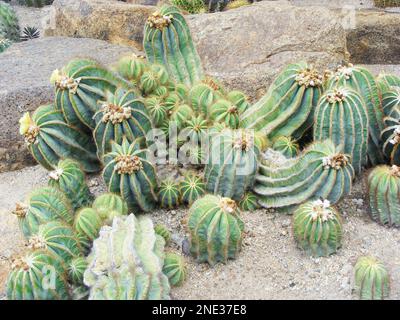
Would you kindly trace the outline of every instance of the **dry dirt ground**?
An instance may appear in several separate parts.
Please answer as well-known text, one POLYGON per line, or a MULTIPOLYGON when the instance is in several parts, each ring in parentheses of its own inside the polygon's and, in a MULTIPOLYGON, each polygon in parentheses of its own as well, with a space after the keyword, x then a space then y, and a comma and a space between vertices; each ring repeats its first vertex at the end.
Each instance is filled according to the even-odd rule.
MULTIPOLYGON (((352 278, 353 266, 359 256, 370 254, 376 256, 386 264, 391 276, 391 299, 400 299, 400 230, 385 228, 371 221, 368 216, 363 184, 358 180, 355 184, 352 194, 343 201, 339 206, 344 218, 344 235, 343 246, 336 255, 326 258, 315 259, 307 256, 297 249, 292 234, 290 216, 263 210, 242 213, 246 228, 246 236, 243 249, 237 260, 231 261, 226 265, 220 264, 212 268, 205 264, 196 264, 191 257, 185 257, 188 263, 189 275, 183 286, 172 290, 172 299, 352 299, 352 278)), ((16 202, 24 199, 34 187, 45 185, 47 180, 47 172, 38 166, 17 171, 0 174, 0 297, 4 297, 4 287, 9 268, 10 258, 24 251, 24 242, 19 232, 17 220, 10 212, 16 202)), ((180 250, 185 234, 180 222, 187 212, 186 207, 175 210, 159 210, 151 214, 155 223, 164 223, 173 233, 172 250, 180 250)), ((100 177, 91 177, 88 182, 93 192, 97 194, 105 190, 100 177)))

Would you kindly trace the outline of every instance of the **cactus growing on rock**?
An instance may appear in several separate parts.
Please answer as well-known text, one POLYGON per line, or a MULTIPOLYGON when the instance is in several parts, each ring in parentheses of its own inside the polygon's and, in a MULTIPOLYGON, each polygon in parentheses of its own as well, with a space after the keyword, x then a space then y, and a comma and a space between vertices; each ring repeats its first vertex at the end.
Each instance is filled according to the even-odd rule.
POLYGON ((176 287, 181 286, 187 277, 187 268, 185 260, 182 256, 172 252, 167 252, 164 261, 163 272, 168 278, 171 286, 176 287))
POLYGON ((294 236, 299 247, 307 253, 315 257, 328 256, 336 252, 341 247, 342 233, 342 224, 340 215, 330 204, 327 200, 318 200, 314 201, 309 201, 301 205, 294 211, 293 218, 293 224, 294 236))
POLYGON ((205 184, 203 178, 193 173, 190 173, 186 175, 182 181, 181 180, 180 189, 182 197, 182 201, 190 206, 195 201, 201 197, 205 194, 205 184))
POLYGON ((171 209, 178 206, 180 203, 180 192, 179 183, 178 183, 171 179, 166 179, 160 183, 159 191, 158 193, 158 197, 160 204, 162 208, 167 208, 171 209))
POLYGON ((49 186, 57 188, 65 194, 69 199, 71 203, 74 210, 76 210, 84 206, 87 206, 91 204, 93 198, 86 183, 85 178, 85 173, 82 171, 81 166, 77 161, 70 159, 65 159, 59 161, 57 166, 49 174, 49 186))
POLYGON ((207 195, 195 201, 189 209, 188 224, 188 228, 190 235, 190 252, 198 262, 207 262, 211 265, 215 265, 218 262, 226 263, 228 259, 235 259, 240 251, 243 237, 244 224, 239 217, 240 213, 235 202, 229 198, 212 195, 207 195))
POLYGON ((0 36, 11 41, 16 42, 20 41, 20 31, 19 22, 15 10, 8 4, 0 1, 0 36))
POLYGON ((101 229, 99 238, 94 241, 92 252, 88 258, 89 265, 84 275, 84 282, 90 289, 89 300, 118 300, 169 299, 170 288, 167 277, 163 274, 162 269, 164 262, 164 239, 160 236, 155 234, 152 222, 149 218, 144 216, 137 218, 132 214, 126 217, 115 217, 112 226, 106 226, 101 229))
POLYGON ((212 137, 204 177, 206 184, 206 188, 209 192, 234 199, 235 200, 240 200, 244 193, 253 186, 254 181, 258 166, 259 151, 258 146, 254 144, 254 136, 251 131, 241 129, 235 130, 225 129, 220 133, 212 137))
POLYGON ((52 221, 61 221, 67 224, 72 225, 74 217, 74 213, 71 204, 62 192, 52 187, 45 187, 34 190, 30 195, 26 204, 21 203, 17 203, 16 208, 13 212, 18 218, 20 228, 24 236, 28 238, 38 232, 40 225, 52 221))
POLYGON ((383 151, 388 159, 389 159, 391 164, 400 165, 400 109, 395 108, 391 111, 390 115, 384 118, 385 128, 382 132, 381 135, 383 142, 383 151))
POLYGON ((148 212, 154 209, 157 199, 157 180, 155 168, 148 160, 147 150, 141 148, 140 143, 137 139, 130 144, 126 138, 124 138, 121 145, 113 142, 111 152, 104 156, 105 167, 103 171, 103 177, 110 192, 117 193, 126 201, 130 210, 136 210, 148 212))
POLYGON ((299 152, 299 146, 297 142, 293 139, 291 137, 281 136, 276 139, 273 143, 272 148, 277 151, 281 152, 285 157, 289 158, 293 158, 297 156, 299 152))
POLYGON ((314 140, 320 140, 331 139, 337 145, 343 145, 343 151, 351 157, 351 162, 356 173, 359 173, 367 161, 368 135, 368 115, 366 111, 364 101, 359 94, 355 91, 346 87, 340 87, 335 89, 327 90, 321 98, 319 103, 315 111, 314 140))
POLYGON ((53 105, 44 105, 37 108, 31 117, 28 112, 19 120, 20 124, 20 134, 24 136, 26 144, 34 159, 46 169, 51 170, 57 165, 60 159, 70 158, 76 160, 81 163, 82 167, 85 172, 96 172, 100 170, 100 166, 96 154, 96 148, 91 137, 71 126, 66 123, 61 112, 55 109, 53 105))
POLYGON ((361 300, 381 300, 389 296, 390 288, 390 281, 388 272, 385 267, 384 264, 375 258, 370 256, 359 257, 355 266, 355 274, 354 272, 355 282, 354 280, 356 294, 358 295, 361 300))
POLYGON ((178 8, 174 6, 168 6, 164 5, 149 17, 145 26, 144 35, 144 41, 143 45, 148 59, 151 63, 157 63, 165 66, 169 74, 176 82, 188 85, 192 85, 203 78, 203 72, 201 62, 192 40, 189 28, 183 16, 178 8))
POLYGON ((75 217, 74 224, 74 229, 79 240, 81 246, 85 251, 89 251, 92 245, 92 242, 98 237, 101 226, 102 227, 103 223, 102 219, 97 211, 91 208, 83 208, 77 212, 75 217))
POLYGON ((113 218, 116 216, 127 215, 129 210, 128 209, 128 205, 124 199, 120 196, 114 193, 106 193, 97 197, 93 202, 92 207, 96 212, 104 223, 108 224, 112 223, 113 218))
POLYGON ((368 178, 369 200, 370 210, 372 219, 384 225, 391 226, 400 227, 400 200, 399 196, 400 192, 400 167, 393 165, 392 167, 384 165, 376 167, 369 175, 368 178))
POLYGON ((354 179, 354 170, 347 155, 343 153, 340 148, 335 146, 331 140, 317 141, 307 147, 298 157, 279 163, 263 161, 260 166, 259 173, 256 178, 256 182, 253 190, 258 196, 260 206, 268 208, 286 208, 291 206, 298 205, 308 200, 321 198, 329 200, 333 204, 337 202, 344 196, 350 193, 353 177, 354 179))
POLYGON ((26 256, 12 260, 12 269, 8 277, 7 284, 7 298, 10 300, 67 300, 70 298, 66 276, 66 272, 65 268, 59 260, 53 255, 47 251, 43 250, 36 250, 26 254, 26 256), (53 279, 52 283, 49 283, 49 275, 53 279))

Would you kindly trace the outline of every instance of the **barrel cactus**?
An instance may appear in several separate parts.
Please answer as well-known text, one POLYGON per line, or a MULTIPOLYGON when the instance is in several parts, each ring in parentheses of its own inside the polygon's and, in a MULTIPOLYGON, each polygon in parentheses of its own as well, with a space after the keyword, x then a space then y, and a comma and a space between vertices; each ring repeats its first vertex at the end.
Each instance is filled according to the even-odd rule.
POLYGON ((200 143, 204 143, 208 137, 208 127, 207 120, 205 120, 203 116, 194 116, 187 120, 185 125, 183 129, 179 133, 178 140, 181 142, 188 142, 192 145, 196 145, 200 143))
POLYGON ((383 142, 383 151, 388 159, 389 159, 391 164, 400 165, 400 109, 393 109, 390 115, 384 118, 385 125, 385 129, 382 131, 381 135, 383 142))
POLYGON ((289 158, 293 158, 297 156, 299 152, 299 146, 297 142, 292 138, 290 137, 282 136, 280 137, 279 137, 273 142, 272 147, 273 149, 282 153, 285 157, 289 158))
POLYGON ((169 299, 170 288, 167 276, 163 274, 162 270, 164 263, 164 239, 160 236, 155 234, 152 222, 148 217, 142 216, 137 218, 132 214, 126 217, 115 217, 112 226, 105 226, 101 229, 99 238, 94 241, 92 252, 88 258, 88 267, 84 274, 84 284, 90 288, 89 300, 138 300, 169 299))
POLYGON ((180 192, 179 183, 174 181, 173 179, 168 178, 161 182, 160 185, 158 195, 159 200, 161 207, 171 209, 177 207, 180 203, 180 192))
POLYGON ((331 206, 329 201, 315 200, 317 201, 309 201, 301 205, 294 211, 293 218, 293 232, 299 248, 303 250, 308 254, 317 257, 328 256, 336 252, 341 247, 342 235, 343 234, 341 218, 336 209, 331 206))
POLYGON ((191 14, 197 14, 205 11, 205 8, 203 0, 171 0, 171 3, 183 11, 185 11, 191 14))
POLYGON ((350 193, 353 179, 355 174, 349 157, 341 151, 340 147, 336 147, 330 139, 325 141, 317 141, 307 147, 297 158, 289 159, 280 163, 263 161, 260 167, 253 190, 257 195, 261 206, 268 208, 283 208, 287 209, 291 206, 298 205, 308 200, 314 200, 320 198, 327 199, 333 204, 337 202, 344 196, 350 193))
POLYGON ((185 260, 182 256, 172 252, 168 252, 165 256, 163 269, 163 273, 168 277, 170 285, 174 287, 181 286, 187 277, 187 268, 185 260))
POLYGON ((110 192, 120 194, 122 198, 126 201, 130 210, 136 210, 148 212, 155 208, 157 200, 157 178, 155 168, 147 159, 147 150, 141 148, 140 143, 137 139, 130 144, 126 138, 124 138, 121 145, 113 142, 111 152, 104 156, 105 167, 103 171, 103 177, 110 192))
POLYGON ((83 277, 88 265, 87 261, 85 257, 80 256, 73 259, 69 262, 67 270, 68 274, 68 278, 74 285, 78 286, 82 286, 83 284, 83 277))
POLYGON ((25 142, 30 152, 37 162, 41 164, 45 169, 52 170, 57 165, 60 159, 70 158, 76 160, 81 163, 82 167, 85 172, 96 172, 100 170, 100 164, 96 155, 96 148, 91 137, 83 132, 67 124, 61 112, 55 109, 53 105, 44 105, 37 108, 31 117, 27 111, 20 120, 20 134, 24 136, 25 142))
POLYGON ((222 99, 225 93, 223 88, 218 81, 210 77, 206 77, 199 82, 193 85, 190 90, 188 94, 188 98, 194 111, 195 111, 196 115, 201 115, 208 120, 210 108, 218 99, 222 99))
POLYGON ((96 126, 93 132, 94 139, 97 147, 97 154, 100 160, 111 148, 111 141, 120 144, 124 136, 129 142, 133 142, 137 138, 142 138, 145 140, 148 132, 152 129, 152 125, 150 117, 144 105, 141 101, 139 96, 134 91, 118 88, 114 94, 109 93, 106 100, 99 103, 101 106, 94 116, 96 126))
POLYGON ((244 224, 239 217, 240 213, 234 200, 229 198, 212 195, 207 195, 195 201, 189 209, 188 224, 188 228, 190 236, 190 252, 198 262, 207 262, 211 265, 214 265, 218 262, 226 263, 228 259, 235 259, 241 249, 244 228, 244 224))
POLYGON ((20 30, 18 18, 14 9, 8 4, 2 1, 0 4, 0 35, 6 39, 14 42, 18 42, 20 38, 20 30))
POLYGON ((62 192, 52 187, 44 187, 36 190, 31 193, 26 204, 22 203, 17 203, 16 208, 13 212, 18 218, 20 228, 25 237, 28 238, 37 233, 41 224, 53 221, 60 221, 70 225, 73 223, 74 215, 71 204, 62 192))
POLYGON ((377 84, 379 89, 381 92, 382 93, 391 88, 392 87, 400 87, 400 77, 390 74, 379 74, 379 75, 376 79, 377 84))
POLYGON ((114 92, 118 84, 122 83, 120 79, 116 78, 112 73, 101 66, 95 61, 88 59, 77 59, 71 61, 60 70, 55 70, 52 75, 50 80, 55 88, 55 107, 63 113, 67 122, 71 125, 83 130, 93 130, 95 127, 95 121, 93 117, 98 108, 97 101, 104 99, 105 92, 109 91, 114 92))
POLYGON ((76 210, 82 207, 90 205, 92 201, 92 196, 86 183, 85 174, 81 168, 81 165, 77 161, 70 159, 65 159, 59 161, 57 166, 49 174, 49 186, 57 188, 61 191, 67 196, 71 203, 74 210, 76 210))
POLYGON ((147 70, 146 68, 139 80, 138 87, 142 90, 143 96, 147 96, 153 94, 160 95, 160 90, 166 93, 165 86, 168 86, 170 82, 170 77, 167 71, 163 65, 157 64, 149 64, 147 70))
POLYGON ((79 240, 81 246, 85 252, 89 251, 92 245, 92 242, 98 237, 101 226, 102 227, 103 223, 102 219, 97 211, 91 208, 82 208, 76 213, 74 221, 74 228, 76 235, 79 240))
POLYGON ((390 290, 390 280, 388 272, 385 267, 384 264, 375 258, 370 256, 363 256, 358 259, 355 268, 355 275, 354 273, 355 280, 354 282, 356 294, 358 295, 361 300, 382 300, 389 296, 390 290))
POLYGON ((239 208, 243 211, 253 211, 259 208, 259 206, 257 202, 257 196, 252 192, 246 192, 242 197, 238 203, 239 208))
POLYGON ((400 200, 399 196, 400 190, 400 167, 395 165, 391 166, 382 165, 375 168, 373 170, 369 175, 368 179, 369 201, 371 215, 374 220, 384 225, 391 226, 400 227, 400 200))
POLYGON ((164 5, 159 10, 155 12, 149 17, 145 26, 144 35, 144 47, 147 58, 152 63, 157 63, 165 66, 169 74, 176 82, 183 83, 187 85, 191 85, 203 78, 203 71, 201 61, 192 40, 189 28, 183 16, 177 7, 164 5), (170 54, 163 54, 168 51, 170 54))
POLYGON ((156 96, 150 96, 144 100, 144 103, 151 117, 153 123, 155 127, 158 127, 162 125, 168 119, 169 111, 164 101, 165 100, 160 97, 156 96))
POLYGON ((321 98, 319 103, 315 111, 314 140, 320 140, 331 139, 337 145, 342 145, 344 153, 350 155, 352 166, 358 174, 367 161, 368 135, 368 116, 364 102, 360 95, 355 91, 346 87, 340 87, 331 90, 327 90, 321 98))
POLYGON ((129 211, 127 202, 123 198, 117 194, 113 193, 106 193, 97 197, 93 202, 92 207, 96 212, 105 224, 110 224, 115 216, 127 215, 129 211))
POLYGON ((26 254, 24 257, 14 259, 12 262, 12 269, 8 277, 6 290, 8 300, 66 300, 70 299, 65 267, 54 255, 45 250, 36 250, 26 254))
POLYGON ((313 110, 317 104, 322 91, 323 77, 314 69, 302 62, 297 64, 291 64, 284 69, 275 80, 266 94, 256 103, 249 108, 247 110, 242 117, 242 126, 248 128, 262 131, 266 133, 269 139, 273 140, 280 136, 291 136, 295 134, 296 138, 301 137, 304 132, 312 126, 313 122, 313 110))
POLYGON ((159 224, 154 227, 155 234, 159 235, 164 238, 166 244, 168 244, 170 241, 172 236, 170 231, 169 231, 165 225, 159 224))
POLYGON ((205 194, 205 185, 204 181, 202 177, 194 173, 189 173, 184 176, 184 178, 180 184, 180 190, 182 198, 182 201, 186 204, 190 206, 195 201, 201 197, 205 194))
POLYGON ((122 77, 127 80, 132 84, 138 86, 140 79, 144 72, 148 69, 149 65, 145 58, 145 57, 138 55, 134 54, 130 54, 122 57, 118 61, 114 67, 114 70, 122 77))
POLYGON ((259 149, 254 143, 254 136, 251 131, 243 130, 232 130, 226 129, 211 139, 208 161, 206 165, 204 177, 206 184, 206 190, 212 193, 231 198, 238 201, 248 189, 252 187, 258 167, 259 149))

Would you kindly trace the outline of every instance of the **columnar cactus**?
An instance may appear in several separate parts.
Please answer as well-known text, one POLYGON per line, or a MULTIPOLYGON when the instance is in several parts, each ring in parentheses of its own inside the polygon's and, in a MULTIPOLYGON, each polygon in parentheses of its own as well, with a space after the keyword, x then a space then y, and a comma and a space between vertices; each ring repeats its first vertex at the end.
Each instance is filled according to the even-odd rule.
POLYGON ((88 263, 85 257, 76 257, 69 262, 67 270, 68 272, 68 278, 74 285, 78 286, 82 286, 83 284, 83 279, 84 273, 88 267, 88 263))
POLYGON ((60 260, 46 250, 36 250, 26 254, 26 256, 12 260, 12 269, 8 277, 7 284, 7 298, 10 300, 68 300, 70 298, 66 276, 66 271, 60 260))
POLYGON ((132 214, 127 217, 115 217, 112 226, 105 226, 101 229, 99 238, 94 241, 92 252, 88 258, 89 265, 84 274, 84 284, 90 288, 89 300, 138 300, 169 299, 170 288, 167 277, 163 274, 162 270, 164 263, 164 239, 160 236, 155 234, 152 222, 148 217, 142 216, 137 218, 132 214))
POLYGON ((92 245, 92 242, 98 237, 101 226, 102 227, 103 223, 102 219, 97 211, 91 208, 83 208, 77 212, 75 217, 74 224, 74 229, 81 246, 85 251, 89 251, 92 245))
POLYGON ((95 127, 95 121, 93 117, 98 108, 97 101, 104 99, 104 94, 108 91, 114 92, 118 84, 122 83, 122 80, 116 78, 112 73, 101 66, 95 61, 88 59, 77 59, 71 61, 64 67, 60 70, 55 70, 52 75, 50 80, 55 87, 55 107, 63 113, 67 122, 72 125, 80 129, 88 131, 89 129, 93 130, 95 127))
POLYGON ((287 160, 281 163, 269 162, 265 161, 261 164, 253 191, 258 195, 258 201, 261 206, 268 208, 286 208, 290 206, 298 205, 310 199, 316 199, 321 198, 329 200, 333 204, 337 202, 344 196, 350 193, 353 178, 355 173, 350 161, 349 157, 345 154, 329 140, 319 142, 315 142, 309 146, 296 158, 287 160))
POLYGON ((234 200, 229 198, 212 195, 207 195, 195 201, 189 210, 188 223, 188 227, 190 235, 190 252, 198 262, 207 262, 211 265, 221 262, 226 263, 228 259, 235 259, 241 249, 244 228, 244 224, 239 217, 240 213, 234 200))
POLYGON ((263 131, 272 140, 280 136, 290 136, 296 132, 296 137, 301 135, 312 126, 313 114, 313 110, 317 103, 322 91, 323 78, 318 72, 304 63, 288 65, 281 73, 273 83, 267 93, 256 103, 247 110, 242 117, 242 127, 263 131))
POLYGON ((142 137, 145 141, 148 132, 152 129, 152 125, 151 120, 146 108, 134 91, 129 91, 119 88, 113 94, 109 93, 106 100, 99 103, 101 106, 94 116, 96 126, 93 132, 94 139, 97 147, 97 154, 100 160, 111 148, 111 141, 120 144, 124 136, 129 142, 133 142, 137 138, 142 137))
POLYGON ((85 177, 85 173, 82 171, 81 166, 77 161, 70 159, 66 159, 64 160, 60 160, 57 166, 49 174, 49 186, 57 188, 61 191, 67 196, 71 203, 74 210, 76 210, 84 206, 90 205, 92 201, 92 196, 86 183, 85 177))
POLYGON ((351 162, 357 174, 367 162, 368 134, 368 115, 365 108, 364 99, 355 91, 346 87, 338 87, 338 88, 327 90, 321 98, 319 103, 315 111, 314 140, 320 140, 331 139, 337 145, 343 145, 343 151, 351 157, 351 162))
POLYGON ((243 130, 233 130, 227 129, 216 135, 211 140, 208 159, 205 169, 204 177, 206 184, 206 188, 209 192, 223 196, 232 198, 235 200, 240 200, 246 190, 252 187, 258 167, 259 149, 254 143, 254 136, 251 131, 243 130))
POLYGON ((381 136, 383 141, 383 151, 388 159, 389 159, 391 164, 400 165, 400 109, 393 109, 390 115, 384 118, 385 128, 382 132, 381 136))
POLYGON ((60 159, 70 158, 80 162, 85 172, 96 172, 100 170, 100 164, 96 155, 96 148, 91 137, 88 135, 67 124, 64 119, 63 114, 55 109, 53 105, 44 105, 37 108, 31 117, 27 111, 20 120, 20 134, 24 136, 25 141, 28 148, 35 160, 45 168, 51 171, 57 165, 60 159))
POLYGON ((280 137, 279 137, 273 142, 272 147, 273 149, 282 153, 285 157, 289 158, 293 158, 297 156, 299 152, 299 146, 297 142, 292 138, 290 137, 282 136, 280 137))
POLYGON ((9 40, 15 42, 19 41, 20 37, 20 29, 18 19, 16 13, 12 7, 8 4, 2 1, 0 4, 0 36, 4 37, 4 38, 9 40))
POLYGON ((259 208, 259 206, 257 202, 257 196, 252 192, 246 192, 243 196, 238 203, 239 208, 243 211, 253 211, 259 208))
POLYGON ((314 201, 309 201, 301 205, 294 211, 293 220, 293 226, 294 236, 299 247, 307 253, 315 257, 328 256, 336 252, 341 247, 342 233, 342 224, 340 215, 330 204, 327 200, 318 200, 314 201))
POLYGON ((53 221, 60 221, 70 225, 73 223, 74 215, 71 204, 62 192, 52 187, 44 187, 35 190, 30 194, 27 203, 17 203, 16 208, 13 212, 18 218, 20 228, 25 237, 28 238, 37 233, 41 224, 53 221))
POLYGON ((168 278, 171 286, 176 287, 181 286, 187 277, 187 268, 185 260, 182 256, 172 252, 167 252, 164 261, 163 272, 168 278))
POLYGON ((96 212, 104 223, 108 224, 112 223, 113 218, 116 216, 127 215, 129 211, 128 209, 128 205, 125 200, 122 199, 122 197, 114 193, 106 193, 97 197, 93 202, 92 207, 96 212))
POLYGON ((112 145, 112 151, 104 156, 105 167, 103 171, 103 177, 110 192, 117 193, 127 202, 128 206, 131 210, 136 210, 148 212, 154 209, 157 199, 157 180, 155 168, 147 159, 147 150, 141 149, 139 140, 134 140, 131 145, 125 137, 121 145, 114 143, 112 145))
POLYGON ((168 178, 160 183, 159 191, 158 196, 161 207, 171 209, 177 207, 180 203, 180 192, 179 183, 178 183, 173 180, 168 178))
POLYGON ((205 194, 205 184, 203 178, 193 173, 188 173, 190 174, 185 175, 184 179, 181 181, 180 186, 180 190, 182 197, 182 201, 186 204, 190 206, 195 201, 201 197, 205 194))
POLYGON ((152 63, 158 63, 166 67, 169 74, 176 82, 183 83, 187 85, 191 85, 202 79, 203 75, 202 64, 192 40, 189 28, 183 16, 177 7, 164 5, 149 17, 145 26, 144 35, 144 47, 148 60, 152 63))
MULTIPOLYGON (((339 66, 334 74, 330 78, 328 81, 327 87, 331 89, 346 86, 356 91, 364 102, 363 108, 365 109, 368 115, 369 138, 368 141, 368 155, 370 162, 374 165, 384 162, 384 156, 381 150, 381 143, 380 134, 384 126, 383 121, 383 116, 384 116, 380 100, 378 86, 373 75, 365 68, 349 64, 344 66, 339 66)), ((356 158, 351 160, 356 171, 359 171, 356 158)), ((345 152, 352 153, 345 148, 345 152)), ((360 132, 357 126, 357 134, 360 132)), ((335 139, 332 140, 336 143, 335 139)))
POLYGON ((365 256, 359 258, 355 266, 355 289, 356 293, 360 298, 362 300, 382 300, 389 296, 390 290, 390 280, 388 272, 385 267, 384 264, 375 258, 370 256, 365 256))
POLYGON ((369 202, 372 219, 384 225, 400 227, 400 199, 399 195, 400 191, 400 167, 395 165, 391 167, 383 165, 375 168, 370 174, 368 178, 369 202))

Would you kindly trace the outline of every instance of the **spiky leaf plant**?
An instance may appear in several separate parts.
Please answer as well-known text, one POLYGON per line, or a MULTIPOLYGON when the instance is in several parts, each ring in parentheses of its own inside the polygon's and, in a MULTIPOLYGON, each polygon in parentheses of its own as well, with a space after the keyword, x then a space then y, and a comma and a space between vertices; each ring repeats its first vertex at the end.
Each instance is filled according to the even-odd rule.
POLYGON ((0 35, 5 38, 13 42, 18 42, 20 39, 20 31, 19 22, 15 10, 8 4, 2 1, 0 3, 0 35))
POLYGON ((328 256, 337 252, 341 245, 343 231, 341 218, 336 209, 331 206, 329 201, 315 200, 317 201, 309 201, 301 205, 294 211, 293 218, 293 226, 294 236, 299 248, 303 250, 308 254, 317 257, 328 256))
POLYGON ((390 280, 388 272, 386 268, 382 262, 373 257, 369 256, 363 256, 358 259, 354 269, 355 271, 355 282, 354 280, 356 294, 358 295, 361 300, 382 300, 389 296, 390 290, 390 280))
POLYGON ((116 216, 127 215, 129 211, 127 202, 119 195, 114 193, 106 193, 97 197, 93 202, 92 207, 100 217, 103 222, 107 224, 111 224, 114 217, 116 216))
POLYGON ((257 194, 259 204, 264 207, 269 208, 286 208, 290 206, 298 205, 306 201, 321 198, 329 200, 332 204, 336 203, 344 196, 350 193, 353 179, 355 174, 349 157, 341 151, 340 147, 336 147, 331 140, 315 142, 307 147, 298 157, 279 162, 265 160, 261 163, 259 171, 253 191, 257 194))
POLYGON ((391 226, 400 227, 400 167, 395 165, 391 166, 382 165, 375 168, 373 170, 368 177, 369 201, 371 215, 374 220, 384 225, 391 226))
POLYGON ((165 242, 163 238, 155 233, 153 225, 149 217, 142 216, 137 218, 132 214, 126 217, 115 217, 112 226, 105 226, 101 229, 99 238, 94 241, 92 252, 88 258, 89 265, 84 275, 84 282, 90 289, 89 300, 140 300, 169 299, 170 286, 167 278, 162 271, 164 263, 164 248, 165 242))
POLYGON ((8 277, 7 284, 7 298, 10 300, 67 300, 71 298, 68 289, 68 285, 66 277, 66 271, 60 260, 46 250, 36 250, 26 254, 24 257, 14 259, 12 263, 12 269, 8 277))
POLYGON ((40 37, 40 31, 35 27, 31 27, 29 26, 24 28, 20 39, 22 40, 20 41, 26 41, 36 39, 40 37))
POLYGON ((82 286, 83 284, 83 279, 84 273, 86 270, 88 266, 88 262, 87 262, 86 258, 81 256, 82 257, 77 257, 73 259, 69 262, 67 270, 68 272, 68 278, 74 285, 78 286, 82 286))
POLYGON ((396 165, 400 165, 400 109, 393 109, 389 116, 384 118, 385 128, 382 132, 381 135, 383 142, 383 151, 386 156, 390 161, 390 163, 396 165))
POLYGON ((194 173, 189 173, 184 176, 184 178, 180 184, 180 190, 182 197, 182 201, 186 204, 190 206, 195 201, 201 197, 205 194, 205 185, 204 181, 202 177, 194 173))
POLYGON ((25 237, 28 238, 38 232, 40 225, 53 221, 60 221, 70 225, 73 223, 74 215, 71 204, 63 193, 57 189, 50 187, 42 187, 31 192, 26 203, 17 203, 16 208, 13 212, 18 218, 20 228, 25 237))
POLYGON ((135 140, 130 144, 126 138, 124 138, 121 145, 114 143, 112 145, 112 151, 104 156, 105 167, 103 171, 103 177, 107 186, 109 191, 115 193, 120 194, 122 198, 126 201, 130 210, 148 212, 154 209, 157 199, 157 178, 155 168, 148 160, 148 150, 142 149, 139 141, 135 140))
POLYGON ((31 117, 28 112, 19 120, 20 124, 20 134, 24 136, 26 144, 34 159, 45 168, 51 171, 57 165, 60 159, 70 158, 78 161, 85 172, 96 172, 100 170, 100 164, 96 155, 96 148, 91 137, 83 132, 67 124, 61 112, 55 109, 53 105, 44 105, 37 108, 31 117))
POLYGON ((243 196, 238 203, 239 208, 243 211, 254 211, 260 207, 257 202, 257 196, 252 192, 246 192, 243 196))
POLYGON ((201 61, 192 40, 189 28, 183 16, 177 7, 164 5, 149 17, 145 26, 144 35, 144 41, 143 45, 148 59, 151 63, 157 63, 165 66, 169 74, 176 82, 185 84, 190 86, 203 78, 203 71, 201 61))
POLYGON ((292 138, 290 137, 282 136, 280 137, 279 137, 273 142, 272 147, 273 149, 282 153, 285 157, 289 158, 293 158, 297 156, 299 152, 299 146, 297 142, 292 138))
POLYGON ((163 272, 168 278, 171 286, 176 287, 181 286, 187 277, 187 268, 185 260, 182 256, 172 252, 167 252, 164 261, 163 272))
POLYGON ((240 251, 243 237, 244 225, 242 221, 239 217, 240 213, 234 200, 229 198, 212 195, 207 195, 195 201, 189 209, 188 226, 190 237, 190 251, 198 263, 207 262, 211 265, 221 262, 226 263, 228 259, 235 259, 240 251))
POLYGON ((98 237, 101 226, 102 227, 103 223, 102 219, 97 211, 91 208, 82 208, 76 213, 74 221, 74 230, 76 234, 82 248, 86 252, 90 251, 93 241, 98 237))
POLYGON ((171 233, 167 228, 166 226, 161 224, 157 224, 154 228, 155 233, 158 235, 162 236, 164 239, 166 244, 168 245, 171 240, 172 235, 171 234, 171 233))
POLYGON ((162 207, 171 209, 177 207, 180 203, 180 192, 179 183, 170 178, 163 180, 160 184, 158 195, 159 202, 161 206, 162 207))

